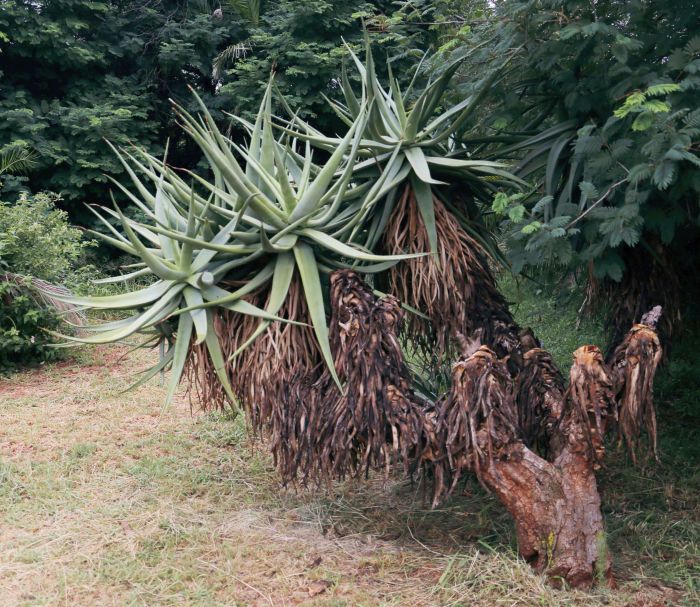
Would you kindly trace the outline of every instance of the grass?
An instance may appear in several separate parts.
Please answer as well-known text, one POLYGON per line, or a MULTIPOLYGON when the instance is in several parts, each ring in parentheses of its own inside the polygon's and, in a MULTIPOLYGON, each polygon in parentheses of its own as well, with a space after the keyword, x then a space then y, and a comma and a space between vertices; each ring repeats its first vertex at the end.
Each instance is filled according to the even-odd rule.
POLYGON ((561 289, 557 290, 548 285, 539 285, 523 280, 516 280, 509 276, 503 276, 499 282, 502 291, 508 302, 516 319, 521 325, 532 327, 544 348, 550 352, 560 368, 567 374, 572 362, 572 353, 580 346, 586 344, 597 344, 605 353, 606 343, 605 332, 600 322, 593 318, 584 315, 579 317, 578 313, 582 300, 577 290, 561 289))
MULTIPOLYGON (((662 464, 633 468, 624 455, 614 449, 601 481, 609 548, 615 561, 619 589, 585 593, 551 588, 516 556, 512 524, 495 499, 470 480, 458 495, 438 510, 430 510, 421 487, 399 480, 348 481, 317 492, 281 488, 267 452, 246 433, 241 420, 222 415, 193 414, 183 396, 162 412, 164 391, 156 381, 131 393, 122 394, 137 368, 147 366, 146 354, 119 361, 122 350, 114 347, 0 380, 0 552, 1 603, 11 605, 138 606, 142 605, 363 607, 438 606, 650 607, 700 604, 700 473, 686 432, 661 415, 662 464)), ((561 360, 597 329, 584 324, 575 338, 566 335, 571 306, 556 309, 556 298, 536 308, 521 288, 519 318, 529 320, 561 360)))

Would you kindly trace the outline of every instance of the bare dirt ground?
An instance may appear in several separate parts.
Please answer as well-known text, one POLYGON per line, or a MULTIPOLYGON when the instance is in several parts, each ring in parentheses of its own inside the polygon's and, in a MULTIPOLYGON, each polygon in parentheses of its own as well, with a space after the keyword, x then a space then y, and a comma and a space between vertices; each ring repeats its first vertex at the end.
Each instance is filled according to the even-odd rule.
POLYGON ((659 607, 685 600, 683 592, 632 572, 622 572, 620 588, 586 593, 552 589, 515 556, 510 522, 495 502, 477 487, 468 484, 463 495, 435 512, 429 509, 420 489, 405 481, 351 481, 324 491, 300 492, 280 488, 271 461, 262 447, 248 436, 240 419, 193 412, 183 395, 167 410, 161 410, 164 392, 156 380, 133 392, 122 393, 148 359, 143 354, 120 361, 123 348, 99 349, 74 360, 0 379, 0 605, 113 606, 137 605, 272 606, 300 605, 333 607, 378 606, 600 606, 659 607))

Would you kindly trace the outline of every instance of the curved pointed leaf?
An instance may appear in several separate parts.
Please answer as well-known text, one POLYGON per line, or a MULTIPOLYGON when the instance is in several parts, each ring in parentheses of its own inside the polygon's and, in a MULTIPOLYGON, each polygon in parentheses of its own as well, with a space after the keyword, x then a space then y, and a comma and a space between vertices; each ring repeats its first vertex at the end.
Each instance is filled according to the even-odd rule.
POLYGON ((330 347, 328 330, 323 295, 319 273, 319 269, 312 250, 310 246, 304 243, 298 243, 294 250, 295 257, 297 262, 307 304, 314 329, 322 355, 335 382, 342 391, 342 385, 336 372, 332 353, 330 347))
MULTIPOLYGON (((269 314, 276 315, 279 311, 287 296, 294 272, 295 266, 295 259, 292 253, 284 253, 277 256, 274 273, 266 310, 269 314)), ((258 326, 251 336, 228 358, 232 360, 248 347, 255 339, 264 332, 271 323, 269 320, 263 320, 258 326)))
POLYGON ((403 150, 414 172, 419 179, 426 184, 445 184, 443 182, 433 179, 431 175, 428 163, 422 150, 416 147, 408 147, 403 150))
POLYGON ((175 342, 172 348, 173 352, 173 358, 171 370, 171 375, 168 386, 164 407, 169 406, 174 396, 181 379, 185 363, 187 359, 193 327, 193 322, 192 317, 188 314, 181 314, 179 320, 175 342))
POLYGON ((379 255, 366 252, 346 244, 324 233, 317 230, 307 228, 300 231, 301 234, 331 250, 340 255, 351 258, 363 261, 382 262, 399 261, 423 256, 428 253, 418 253, 402 255, 379 255))

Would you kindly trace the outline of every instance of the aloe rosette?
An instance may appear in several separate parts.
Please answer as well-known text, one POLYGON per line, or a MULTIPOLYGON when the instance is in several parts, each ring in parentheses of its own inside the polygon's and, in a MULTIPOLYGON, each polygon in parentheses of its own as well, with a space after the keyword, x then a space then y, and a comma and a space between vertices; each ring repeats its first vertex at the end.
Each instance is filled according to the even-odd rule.
POLYGON ((113 181, 142 212, 148 220, 141 222, 126 217, 117 206, 92 208, 110 234, 95 233, 109 243, 141 259, 138 270, 108 281, 125 282, 139 276, 150 276, 154 281, 147 287, 114 296, 66 298, 67 303, 93 309, 132 310, 132 314, 125 318, 84 328, 90 334, 66 338, 81 343, 100 344, 123 340, 135 334, 147 334, 146 346, 165 339, 174 342, 160 362, 146 372, 139 384, 166 368, 173 367, 166 401, 171 401, 184 369, 192 335, 196 344, 205 343, 218 377, 233 402, 225 361, 214 327, 213 316, 216 307, 260 318, 258 329, 238 349, 237 354, 274 322, 288 322, 277 315, 287 295, 294 273, 298 272, 318 344, 331 373, 338 384, 329 342, 321 274, 340 268, 356 267, 364 273, 380 271, 411 255, 376 255, 360 237, 367 234, 366 210, 396 185, 388 172, 378 179, 363 180, 354 175, 361 138, 371 111, 364 100, 358 114, 324 163, 316 165, 309 142, 296 141, 284 134, 276 139, 273 134, 270 85, 254 124, 238 119, 249 132, 249 145, 244 149, 223 134, 198 96, 201 113, 198 117, 175 105, 180 124, 201 148, 214 179, 189 172, 189 183, 165 162, 143 151, 115 150, 131 179, 132 189, 113 181), (261 287, 270 289, 265 310, 252 304, 244 298, 261 287), (112 227, 107 215, 119 219, 123 233, 112 227))
MULTIPOLYGON (((434 197, 446 198, 439 186, 458 184, 472 190, 477 197, 485 201, 502 187, 519 187, 527 183, 508 171, 507 165, 497 161, 472 158, 467 148, 454 136, 464 128, 499 75, 498 70, 484 80, 474 94, 440 112, 451 80, 464 59, 452 63, 434 79, 430 79, 418 94, 414 93, 423 62, 419 64, 406 91, 402 91, 388 61, 388 86, 384 86, 377 75, 371 46, 366 44, 364 64, 349 46, 348 50, 370 104, 368 108, 353 90, 345 64, 339 81, 345 103, 326 99, 341 120, 351 129, 361 115, 367 112, 366 125, 359 146, 354 174, 366 176, 387 174, 393 186, 384 198, 372 201, 383 206, 381 212, 375 211, 375 216, 383 218, 383 225, 373 232, 374 239, 367 243, 373 247, 401 192, 408 187, 412 190, 428 235, 431 251, 435 252, 438 238, 435 223, 434 197)), ((300 118, 293 115, 290 121, 294 128, 288 132, 326 150, 335 149, 342 140, 338 137, 328 137, 300 118)), ((364 212, 369 215, 371 210, 367 207, 364 212)))

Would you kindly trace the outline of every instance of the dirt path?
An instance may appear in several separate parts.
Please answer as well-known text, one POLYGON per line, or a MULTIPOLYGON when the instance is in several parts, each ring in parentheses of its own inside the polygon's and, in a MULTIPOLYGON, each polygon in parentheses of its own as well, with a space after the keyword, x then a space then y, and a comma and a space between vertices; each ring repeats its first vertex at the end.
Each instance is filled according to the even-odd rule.
POLYGON ((348 483, 314 495, 281 490, 266 453, 251 442, 240 422, 218 416, 192 414, 184 397, 162 412, 163 390, 156 381, 135 391, 123 394, 135 371, 149 362, 142 357, 119 361, 119 349, 101 349, 91 354, 89 363, 67 362, 0 381, 0 605, 122 606, 127 605, 285 606, 290 605, 356 606, 509 605, 664 605, 661 594, 632 595, 632 590, 590 595, 553 590, 514 557, 510 544, 510 524, 494 502, 477 491, 438 511, 429 511, 415 488, 406 483, 348 483))

